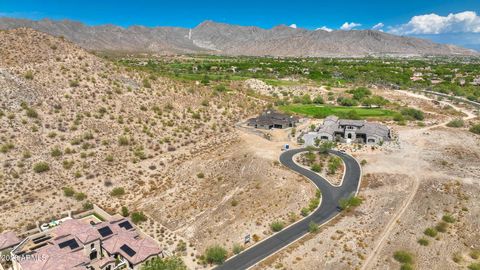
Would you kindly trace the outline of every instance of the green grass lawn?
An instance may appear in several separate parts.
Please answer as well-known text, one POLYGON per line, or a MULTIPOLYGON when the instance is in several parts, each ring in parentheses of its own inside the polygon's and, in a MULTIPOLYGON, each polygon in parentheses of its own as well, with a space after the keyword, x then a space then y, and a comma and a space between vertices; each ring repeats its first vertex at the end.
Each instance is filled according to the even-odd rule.
POLYGON ((325 105, 305 104, 293 104, 289 105, 281 106, 280 105, 279 110, 288 113, 298 114, 311 117, 318 118, 324 118, 330 115, 335 115, 341 118, 348 118, 348 113, 353 110, 359 117, 363 119, 372 118, 392 118, 395 114, 395 112, 390 110, 375 108, 344 107, 340 106, 325 105))

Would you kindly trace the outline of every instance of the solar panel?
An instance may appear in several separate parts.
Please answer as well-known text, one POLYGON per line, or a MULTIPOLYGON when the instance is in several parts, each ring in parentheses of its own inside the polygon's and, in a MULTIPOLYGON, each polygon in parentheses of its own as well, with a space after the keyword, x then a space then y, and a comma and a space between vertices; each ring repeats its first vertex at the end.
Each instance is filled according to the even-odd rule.
POLYGON ((121 246, 120 249, 125 252, 128 256, 132 257, 137 253, 127 245, 125 244, 121 246))
POLYGON ((106 226, 105 227, 98 229, 99 234, 100 233, 102 237, 106 237, 113 234, 112 229, 111 231, 110 227, 106 226))
POLYGON ((75 239, 70 239, 70 240, 63 242, 59 244, 59 247, 62 249, 66 247, 68 247, 72 250, 78 248, 79 246, 79 245, 75 239))
POLYGON ((130 223, 129 221, 125 221, 121 223, 120 222, 118 226, 127 230, 129 230, 133 228, 133 227, 130 223))

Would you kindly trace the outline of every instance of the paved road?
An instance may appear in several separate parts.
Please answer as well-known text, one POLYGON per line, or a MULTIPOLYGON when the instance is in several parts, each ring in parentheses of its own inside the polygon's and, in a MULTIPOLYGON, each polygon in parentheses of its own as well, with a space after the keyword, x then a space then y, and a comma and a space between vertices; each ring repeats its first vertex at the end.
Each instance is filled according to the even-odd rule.
POLYGON ((307 150, 305 149, 295 149, 284 152, 280 157, 280 162, 285 166, 303 175, 311 180, 322 192, 322 201, 320 206, 314 213, 295 224, 281 231, 230 259, 223 264, 214 269, 219 270, 236 270, 247 269, 298 239, 308 233, 308 224, 313 221, 318 224, 322 224, 338 214, 337 206, 340 199, 355 194, 360 182, 361 170, 357 161, 352 157, 342 152, 332 150, 331 152, 343 159, 346 166, 346 170, 343 182, 340 187, 334 187, 326 180, 317 174, 294 163, 292 158, 296 154, 307 150))

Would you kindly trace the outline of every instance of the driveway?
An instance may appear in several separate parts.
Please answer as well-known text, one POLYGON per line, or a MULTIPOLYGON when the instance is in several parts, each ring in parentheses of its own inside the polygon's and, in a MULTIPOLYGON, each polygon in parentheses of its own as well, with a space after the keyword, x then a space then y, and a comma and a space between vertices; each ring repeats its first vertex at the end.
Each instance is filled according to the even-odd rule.
POLYGON ((356 193, 360 183, 361 173, 361 169, 359 164, 354 158, 347 154, 339 151, 331 150, 330 152, 340 157, 344 161, 346 169, 342 185, 338 187, 334 187, 325 179, 314 172, 297 165, 293 160, 293 155, 306 151, 306 148, 294 149, 282 153, 280 157, 280 161, 283 165, 300 174, 310 179, 322 192, 322 199, 320 207, 310 215, 298 222, 267 238, 228 260, 223 264, 215 268, 218 270, 234 270, 247 269, 292 243, 309 233, 309 223, 313 221, 319 225, 323 224, 340 213, 337 209, 340 198, 346 198, 356 193))

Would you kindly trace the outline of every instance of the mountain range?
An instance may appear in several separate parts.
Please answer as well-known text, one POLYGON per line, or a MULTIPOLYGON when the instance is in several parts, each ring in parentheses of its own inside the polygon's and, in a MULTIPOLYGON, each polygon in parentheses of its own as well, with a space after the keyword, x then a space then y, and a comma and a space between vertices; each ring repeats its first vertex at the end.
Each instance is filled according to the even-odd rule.
POLYGON ((410 37, 398 36, 374 30, 327 31, 323 30, 310 30, 282 25, 269 29, 265 29, 253 26, 242 26, 206 21, 191 29, 178 27, 155 27, 133 26, 126 28, 114 25, 89 26, 79 22, 68 20, 52 20, 48 19, 36 20, 9 18, 0 18, 0 29, 5 30, 25 27, 56 36, 61 36, 73 42, 86 49, 96 51, 110 51, 134 53, 175 54, 209 54, 232 55, 263 56, 321 57, 328 56, 336 57, 378 55, 478 55, 476 51, 451 45, 440 44, 424 39, 410 37))

